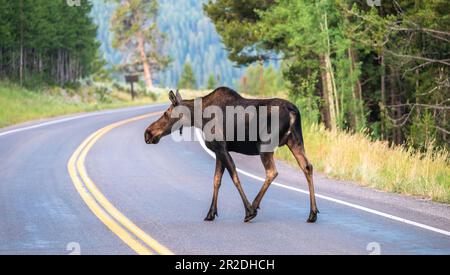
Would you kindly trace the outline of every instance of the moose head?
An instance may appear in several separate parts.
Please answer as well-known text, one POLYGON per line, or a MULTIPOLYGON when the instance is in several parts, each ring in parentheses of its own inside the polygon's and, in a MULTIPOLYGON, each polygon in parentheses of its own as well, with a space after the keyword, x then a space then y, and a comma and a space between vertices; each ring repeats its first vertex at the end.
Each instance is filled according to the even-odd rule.
POLYGON ((157 144, 160 140, 163 137, 170 134, 174 131, 179 130, 181 135, 183 127, 182 125, 177 129, 173 129, 174 124, 183 117, 172 117, 172 113, 175 107, 180 106, 183 100, 180 94, 177 89, 176 94, 172 91, 169 92, 169 98, 172 104, 169 107, 160 118, 151 124, 145 131, 145 142, 148 144, 157 144))

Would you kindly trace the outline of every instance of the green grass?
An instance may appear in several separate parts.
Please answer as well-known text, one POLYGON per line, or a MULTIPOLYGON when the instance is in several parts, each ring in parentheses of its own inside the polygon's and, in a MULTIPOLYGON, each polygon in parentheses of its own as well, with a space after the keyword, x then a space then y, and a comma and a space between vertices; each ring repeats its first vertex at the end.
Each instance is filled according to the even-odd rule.
POLYGON ((91 89, 83 89, 77 92, 73 91, 64 91, 60 89, 51 89, 44 91, 32 91, 25 89, 13 84, 0 82, 0 128, 27 121, 69 114, 121 107, 150 104, 157 101, 147 96, 140 96, 136 101, 131 101, 130 95, 123 92, 115 91, 110 94, 106 101, 104 98, 98 99, 100 97, 91 89))
MULTIPOLYGON (((316 171, 320 171, 329 177, 346 180, 351 180, 363 185, 391 192, 417 196, 439 202, 450 203, 450 153, 444 150, 436 150, 431 146, 424 152, 417 152, 411 148, 400 146, 391 147, 384 141, 372 141, 366 136, 362 134, 353 134, 342 132, 333 132, 326 130, 323 126, 313 125, 305 125, 303 131, 307 156, 314 166, 316 171)), ((286 146, 276 152, 276 157, 285 160, 294 165, 297 164, 286 146)))

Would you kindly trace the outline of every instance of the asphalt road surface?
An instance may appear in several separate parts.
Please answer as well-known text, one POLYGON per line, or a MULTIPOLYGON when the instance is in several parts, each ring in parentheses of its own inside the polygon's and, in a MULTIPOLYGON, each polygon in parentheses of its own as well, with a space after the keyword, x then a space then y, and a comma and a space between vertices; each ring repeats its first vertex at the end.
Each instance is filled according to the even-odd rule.
MULTIPOLYGON (((72 116, 24 124, 0 130, 0 254, 195 254, 446 254, 450 254, 450 206, 415 198, 382 192, 358 186, 354 183, 327 179, 319 174, 314 175, 320 213, 315 224, 306 224, 309 208, 306 180, 298 168, 277 161, 279 176, 264 197, 257 217, 249 223, 244 223, 244 209, 238 193, 226 173, 219 194, 219 217, 213 222, 203 222, 211 202, 215 161, 199 141, 176 142, 169 136, 156 145, 146 145, 143 136, 144 130, 167 106, 156 105, 72 116), (144 114, 152 114, 143 118, 117 123, 144 114)), ((259 157, 251 157, 235 154, 235 159, 247 197, 252 201, 262 184, 259 178, 265 176, 259 157)), ((194 134, 193 129, 185 129, 184 135, 194 134)))

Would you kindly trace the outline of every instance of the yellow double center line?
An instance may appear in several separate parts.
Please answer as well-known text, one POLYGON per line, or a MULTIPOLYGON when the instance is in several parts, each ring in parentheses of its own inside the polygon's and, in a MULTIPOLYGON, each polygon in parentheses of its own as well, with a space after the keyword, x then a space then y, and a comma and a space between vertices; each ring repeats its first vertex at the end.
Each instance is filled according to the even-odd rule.
POLYGON ((68 171, 75 187, 82 198, 94 214, 114 233, 131 248, 139 254, 155 254, 170 255, 174 253, 146 233, 132 222, 115 207, 108 200, 101 192, 87 174, 84 163, 88 153, 93 146, 100 138, 113 129, 132 122, 161 114, 161 112, 155 112, 149 114, 128 119, 111 124, 97 131, 88 137, 76 150, 69 160, 68 165, 68 171))

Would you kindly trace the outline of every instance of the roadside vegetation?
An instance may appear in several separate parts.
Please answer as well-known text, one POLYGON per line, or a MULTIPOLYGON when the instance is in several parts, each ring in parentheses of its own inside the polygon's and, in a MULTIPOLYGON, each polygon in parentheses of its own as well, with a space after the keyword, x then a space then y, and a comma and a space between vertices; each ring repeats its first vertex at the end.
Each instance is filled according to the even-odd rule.
MULTIPOLYGON (((317 123, 314 118, 316 114, 305 108, 300 107, 306 104, 297 101, 291 97, 291 100, 299 105, 302 113, 305 144, 308 157, 317 171, 331 178, 354 181, 358 184, 385 191, 417 196, 439 202, 450 203, 450 154, 446 148, 439 147, 431 140, 420 149, 408 144, 395 145, 387 141, 377 140, 368 130, 357 132, 351 132, 343 130, 329 130, 321 123, 317 123)), ((264 68, 260 66, 250 66, 241 81, 239 91, 246 91, 245 97, 269 97, 274 96, 289 99, 289 94, 279 72, 275 72, 270 68, 264 68)), ((298 167, 295 160, 286 146, 276 152, 276 157, 298 167)))
MULTIPOLYGON (((385 191, 417 196, 439 202, 450 203, 450 153, 444 149, 436 149, 431 142, 423 151, 402 145, 389 146, 388 142, 376 140, 372 141, 370 137, 361 133, 349 133, 341 131, 329 131, 322 125, 304 123, 303 130, 306 152, 316 171, 320 172, 331 178, 354 181, 355 183, 385 191)), ((276 157, 296 166, 298 166, 286 146, 276 152, 276 157)))
MULTIPOLYGON (((245 97, 258 97, 258 98, 275 96, 291 100, 299 105, 302 113, 303 127, 307 155, 317 171, 331 178, 354 181, 355 183, 385 191, 417 196, 439 202, 450 203, 450 155, 446 146, 438 146, 430 139, 427 144, 418 149, 411 144, 395 145, 387 141, 377 140, 369 129, 356 132, 351 132, 339 129, 333 130, 327 129, 323 123, 317 123, 315 117, 317 113, 303 107, 307 99, 299 102, 300 98, 290 97, 280 72, 274 71, 271 67, 265 68, 260 65, 254 65, 249 67, 239 83, 239 91, 246 91, 245 97)), ((298 167, 297 163, 286 146, 276 152, 276 157, 298 167)))
POLYGON ((0 82, 0 128, 27 121, 69 114, 130 106, 144 105, 162 101, 167 101, 165 92, 161 97, 154 94, 143 94, 138 92, 138 97, 132 102, 130 93, 125 87, 109 84, 98 84, 75 89, 61 88, 57 87, 49 88, 44 88, 37 90, 30 90, 8 82, 0 82))

